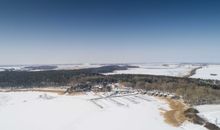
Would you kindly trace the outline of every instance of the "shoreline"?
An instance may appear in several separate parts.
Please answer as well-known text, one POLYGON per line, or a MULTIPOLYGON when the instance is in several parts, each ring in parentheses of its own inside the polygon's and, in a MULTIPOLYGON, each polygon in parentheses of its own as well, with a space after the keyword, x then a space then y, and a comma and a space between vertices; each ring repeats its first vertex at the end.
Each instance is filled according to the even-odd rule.
POLYGON ((180 127, 186 120, 187 122, 187 119, 184 114, 184 111, 188 109, 190 107, 181 100, 177 100, 165 98, 158 98, 161 100, 165 101, 168 105, 170 109, 171 110, 167 110, 161 109, 161 113, 164 118, 164 121, 168 124, 169 124, 175 127, 180 127))
POLYGON ((14 89, 8 88, 0 88, 0 92, 30 92, 28 91, 33 92, 46 92, 57 93, 59 95, 64 95, 66 90, 67 89, 62 88, 48 87, 44 88, 40 88, 34 87, 36 88, 12 88, 14 89))

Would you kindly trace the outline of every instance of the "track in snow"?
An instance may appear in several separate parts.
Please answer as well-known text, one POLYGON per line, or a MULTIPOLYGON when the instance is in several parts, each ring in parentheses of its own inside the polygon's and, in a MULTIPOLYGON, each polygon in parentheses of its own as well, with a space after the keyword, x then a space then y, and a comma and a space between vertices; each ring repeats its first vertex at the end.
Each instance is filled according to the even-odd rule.
POLYGON ((153 101, 150 98, 143 95, 133 94, 127 94, 125 95, 117 95, 104 97, 100 97, 91 99, 89 100, 98 107, 102 109, 112 107, 116 105, 117 106, 124 106, 128 107, 133 104, 138 104, 142 102, 148 102, 153 101))

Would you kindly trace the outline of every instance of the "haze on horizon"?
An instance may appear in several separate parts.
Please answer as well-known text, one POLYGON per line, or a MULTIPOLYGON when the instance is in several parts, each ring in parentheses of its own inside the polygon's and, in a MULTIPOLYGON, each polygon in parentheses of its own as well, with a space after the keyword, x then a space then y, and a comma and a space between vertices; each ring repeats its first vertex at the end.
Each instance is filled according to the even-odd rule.
POLYGON ((145 1, 137 0, 47 0, 4 0, 0 2, 0 64, 51 64, 74 63, 113 63, 142 62, 206 62, 219 63, 220 55, 219 56, 220 44, 220 2, 216 0, 149 0, 145 1))

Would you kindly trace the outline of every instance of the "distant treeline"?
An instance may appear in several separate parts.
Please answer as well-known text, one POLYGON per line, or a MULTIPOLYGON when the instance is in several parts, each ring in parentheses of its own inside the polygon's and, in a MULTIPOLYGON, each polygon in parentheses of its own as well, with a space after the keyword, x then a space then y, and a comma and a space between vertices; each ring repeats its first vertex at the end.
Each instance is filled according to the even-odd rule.
POLYGON ((102 66, 104 67, 93 68, 74 70, 60 70, 40 71, 6 71, 0 72, 0 87, 34 87, 38 86, 42 87, 47 86, 60 86, 69 85, 69 83, 73 82, 73 81, 82 79, 89 76, 89 77, 93 76, 102 75, 99 73, 107 73, 112 72, 116 70, 125 70, 130 67, 135 67, 133 66, 102 66))

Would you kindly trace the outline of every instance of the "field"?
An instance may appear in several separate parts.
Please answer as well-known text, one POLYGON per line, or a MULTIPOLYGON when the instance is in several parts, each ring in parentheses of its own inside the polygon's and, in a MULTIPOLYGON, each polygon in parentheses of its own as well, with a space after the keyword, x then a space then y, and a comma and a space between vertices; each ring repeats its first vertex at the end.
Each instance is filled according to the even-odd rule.
POLYGON ((138 68, 130 68, 127 70, 121 70, 115 71, 112 73, 107 73, 110 74, 144 74, 157 75, 172 76, 183 77, 189 75, 192 70, 198 67, 199 67, 199 65, 187 64, 168 64, 157 63, 153 64, 133 64, 131 65, 138 66, 138 68))
POLYGON ((142 74, 157 75, 170 76, 179 77, 183 77, 198 78, 203 79, 220 80, 220 65, 218 64, 171 64, 173 63, 166 64, 160 63, 157 63, 153 64, 132 64, 130 65, 138 66, 138 68, 130 68, 126 70, 117 70, 111 73, 107 73, 107 75, 112 74, 142 74))
POLYGON ((209 65, 202 67, 203 68, 197 70, 195 75, 191 76, 191 78, 196 78, 207 79, 220 80, 220 65, 209 65))
POLYGON ((106 66, 134 66, 127 69, 117 70, 116 70, 112 72, 104 73, 102 73, 106 75, 121 74, 138 74, 159 75, 167 76, 182 77, 189 77, 194 78, 209 79, 220 80, 220 65, 218 64, 197 64, 189 63, 185 64, 179 63, 145 63, 141 64, 64 64, 44 65, 5 65, 0 66, 0 71, 38 71, 59 70, 75 70, 79 69, 96 68, 106 66))
POLYGON ((104 65, 98 64, 50 64, 48 65, 1 65, 0 67, 0 71, 39 71, 56 70, 73 70, 78 69, 93 68, 100 67, 104 65))
POLYGON ((150 96, 137 94, 123 95, 115 97, 107 97, 108 93, 95 94, 91 92, 84 94, 75 96, 59 95, 54 93, 36 92, 0 92, 0 123, 1 121, 0 129, 3 130, 50 130, 101 130, 135 130, 133 129, 144 130, 148 129, 157 130, 201 130, 205 129, 201 126, 195 125, 191 123, 187 122, 184 123, 180 126, 176 127, 170 124, 166 123, 161 110, 170 110, 168 103, 163 100, 158 99, 150 96))

